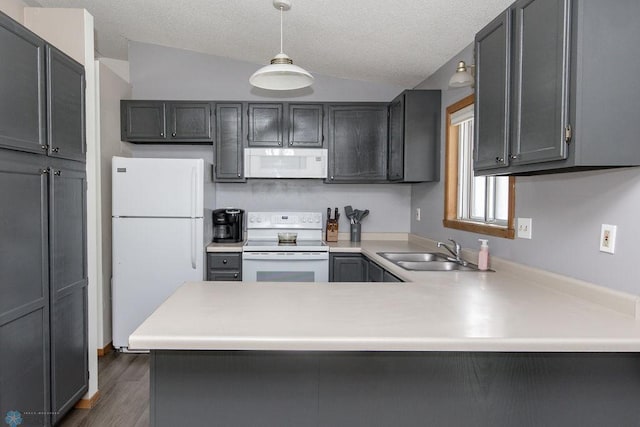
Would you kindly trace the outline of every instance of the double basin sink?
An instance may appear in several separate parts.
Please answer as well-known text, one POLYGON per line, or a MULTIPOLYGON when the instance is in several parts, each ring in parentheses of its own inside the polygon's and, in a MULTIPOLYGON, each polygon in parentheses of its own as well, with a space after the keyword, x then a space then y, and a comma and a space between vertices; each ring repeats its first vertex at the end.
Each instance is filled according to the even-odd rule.
POLYGON ((457 261, 443 253, 431 252, 378 252, 377 254, 406 270, 417 271, 480 271, 476 265, 470 263, 457 261))

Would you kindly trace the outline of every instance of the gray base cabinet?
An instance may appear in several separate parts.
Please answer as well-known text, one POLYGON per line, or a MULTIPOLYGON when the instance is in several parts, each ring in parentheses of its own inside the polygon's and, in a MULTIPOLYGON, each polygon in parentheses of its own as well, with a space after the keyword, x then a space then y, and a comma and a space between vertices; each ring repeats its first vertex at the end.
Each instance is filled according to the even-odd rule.
POLYGON ((0 232, 4 248, 0 260, 0 390, 0 411, 43 412, 44 415, 25 414, 25 425, 46 425, 57 422, 88 390, 86 227, 86 183, 84 163, 48 158, 42 155, 16 152, 0 148, 0 191, 6 204, 0 215, 0 232))
MULTIPOLYGON (((0 194, 2 198, 2 208, 0 212, 0 319, 0 413, 3 418, 8 411, 50 411, 50 407, 49 296, 48 206, 48 181, 43 156, 0 149, 0 194)), ((24 418, 31 425, 48 425, 48 417, 43 415, 24 418)))
POLYGON ((330 253, 329 268, 329 282, 403 282, 397 277, 366 257, 360 254, 330 253))
POLYGON ((87 332, 87 291, 88 281, 86 253, 86 175, 83 163, 64 161, 51 161, 49 169, 49 242, 50 290, 51 373, 53 422, 59 420, 88 390, 87 332))
POLYGON ((439 180, 439 161, 441 102, 441 90, 409 90, 404 92, 391 102, 389 109, 389 159, 388 180, 398 182, 423 182, 439 180))
POLYGON ((478 33, 475 42, 477 60, 475 174, 533 174, 640 165, 640 147, 637 143, 637 136, 640 131, 640 107, 636 101, 638 92, 635 84, 640 63, 640 28, 635 21, 640 14, 640 3, 634 0, 603 2, 596 0, 519 0, 506 12, 478 33), (612 67, 622 63, 625 67, 612 67))
POLYGON ((219 253, 207 253, 207 280, 212 281, 242 281, 242 252, 231 252, 225 253, 221 252, 219 253))
POLYGON ((363 282, 368 281, 368 262, 361 254, 336 254, 330 253, 329 274, 329 278, 330 282, 363 282))
POLYGON ((121 140, 135 143, 182 144, 190 144, 209 143, 213 142, 212 133, 212 106, 210 102, 194 101, 155 101, 121 100, 121 140))
POLYGON ((640 375, 638 371, 639 355, 635 353, 546 353, 357 351, 151 351, 150 423, 156 427, 181 425, 208 426, 263 426, 328 427, 387 426, 402 427, 425 426, 529 427, 540 426, 637 426, 640 418, 640 375))

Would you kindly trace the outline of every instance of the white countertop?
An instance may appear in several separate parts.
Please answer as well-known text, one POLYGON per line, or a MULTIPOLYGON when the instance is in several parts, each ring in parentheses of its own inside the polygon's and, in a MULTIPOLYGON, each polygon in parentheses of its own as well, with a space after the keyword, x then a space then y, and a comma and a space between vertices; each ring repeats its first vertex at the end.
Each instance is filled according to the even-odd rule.
POLYGON ((501 264, 495 267, 498 272, 409 272, 377 256, 375 252, 425 250, 424 242, 398 241, 370 241, 358 245, 342 242, 331 245, 331 251, 347 251, 362 252, 396 275, 413 283, 269 283, 197 282, 184 284, 130 336, 130 349, 263 350, 374 351, 576 351, 640 352, 640 320, 633 316, 640 305, 636 296, 624 294, 543 272, 501 264))

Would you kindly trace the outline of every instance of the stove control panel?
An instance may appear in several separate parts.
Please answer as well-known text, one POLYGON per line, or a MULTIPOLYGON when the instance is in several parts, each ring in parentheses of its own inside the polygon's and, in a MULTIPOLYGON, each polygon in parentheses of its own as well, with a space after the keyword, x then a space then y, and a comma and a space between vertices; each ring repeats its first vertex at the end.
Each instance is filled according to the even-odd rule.
POLYGON ((280 228, 285 229, 297 228, 312 229, 322 229, 322 214, 319 212, 249 212, 247 229, 258 228, 272 228, 276 229, 280 228))

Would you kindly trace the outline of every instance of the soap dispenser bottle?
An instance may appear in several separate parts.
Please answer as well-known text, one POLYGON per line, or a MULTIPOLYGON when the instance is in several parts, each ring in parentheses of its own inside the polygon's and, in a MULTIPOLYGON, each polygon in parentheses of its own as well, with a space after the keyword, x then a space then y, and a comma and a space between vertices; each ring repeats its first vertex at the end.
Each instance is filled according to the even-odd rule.
POLYGON ((488 240, 484 239, 478 239, 481 243, 478 258, 478 269, 484 271, 488 270, 489 266, 489 251, 488 240))

